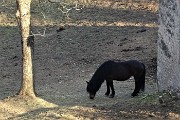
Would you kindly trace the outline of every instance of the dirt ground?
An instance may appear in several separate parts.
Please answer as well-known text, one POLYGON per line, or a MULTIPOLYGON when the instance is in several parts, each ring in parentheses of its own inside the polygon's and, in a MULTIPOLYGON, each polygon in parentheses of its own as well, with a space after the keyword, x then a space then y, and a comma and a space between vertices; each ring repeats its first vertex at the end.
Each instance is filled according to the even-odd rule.
POLYGON ((71 11, 68 18, 63 22, 57 19, 63 19, 59 14, 53 13, 51 19, 48 18, 45 22, 38 16, 37 9, 33 5, 32 16, 33 32, 37 34, 39 29, 42 32, 46 25, 46 32, 45 36, 35 36, 34 55, 33 61, 34 65, 34 73, 35 87, 38 97, 36 101, 29 98, 22 98, 18 96, 14 96, 20 88, 22 72, 22 58, 20 37, 14 16, 15 12, 15 3, 9 0, 1 2, 0 11, 0 41, 1 39, 0 49, 0 119, 18 120, 22 119, 52 120, 62 119, 69 120, 120 120, 129 119, 127 120, 156 119, 169 119, 176 120, 180 119, 180 100, 159 104, 159 95, 156 83, 156 66, 158 30, 158 4, 157 0, 151 0, 148 2, 145 0, 141 0, 127 4, 121 0, 101 0, 92 3, 86 6, 80 11, 71 11), (114 59, 117 60, 127 60, 134 59, 143 62, 146 66, 147 71, 146 80, 146 91, 133 99, 130 95, 134 88, 134 82, 133 78, 127 81, 120 82, 114 81, 116 94, 115 98, 108 98, 104 96, 106 88, 104 83, 98 92, 94 100, 90 100, 86 91, 86 81, 90 80, 97 67, 105 61, 114 59))

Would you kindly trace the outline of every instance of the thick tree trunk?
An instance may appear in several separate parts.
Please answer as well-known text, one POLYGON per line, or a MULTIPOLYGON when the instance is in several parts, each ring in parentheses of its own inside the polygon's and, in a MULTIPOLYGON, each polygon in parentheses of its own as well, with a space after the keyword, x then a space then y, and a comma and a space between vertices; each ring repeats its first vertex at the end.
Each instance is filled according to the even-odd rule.
POLYGON ((31 0, 17 0, 17 10, 16 15, 20 30, 21 34, 22 46, 23 64, 23 68, 22 72, 23 72, 21 88, 19 94, 19 95, 26 96, 35 97, 34 85, 33 80, 33 76, 32 59, 32 50, 34 37, 32 36, 30 36, 30 10, 31 0))
POLYGON ((158 50, 158 66, 157 73, 159 89, 160 91, 165 90, 172 90, 176 92, 180 92, 180 1, 178 0, 160 0, 159 3, 160 3, 159 18, 160 25, 159 26, 159 31, 158 50))

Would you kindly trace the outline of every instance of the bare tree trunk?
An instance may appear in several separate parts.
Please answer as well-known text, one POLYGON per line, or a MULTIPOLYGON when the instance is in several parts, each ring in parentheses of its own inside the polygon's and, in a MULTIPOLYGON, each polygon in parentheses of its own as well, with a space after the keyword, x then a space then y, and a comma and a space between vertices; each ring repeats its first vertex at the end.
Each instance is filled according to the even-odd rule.
POLYGON ((157 72, 159 91, 168 90, 174 91, 180 93, 180 10, 180 1, 178 0, 159 0, 160 7, 159 14, 159 23, 160 21, 159 30, 158 50, 158 58, 157 65, 158 63, 157 72))
POLYGON ((30 36, 30 19, 31 15, 30 14, 30 10, 31 0, 17 0, 17 8, 16 17, 19 25, 21 36, 22 47, 23 63, 23 68, 22 72, 23 72, 21 88, 19 92, 19 95, 26 96, 35 97, 35 93, 33 80, 33 76, 32 59, 32 52, 34 40, 34 37, 32 36, 30 36))

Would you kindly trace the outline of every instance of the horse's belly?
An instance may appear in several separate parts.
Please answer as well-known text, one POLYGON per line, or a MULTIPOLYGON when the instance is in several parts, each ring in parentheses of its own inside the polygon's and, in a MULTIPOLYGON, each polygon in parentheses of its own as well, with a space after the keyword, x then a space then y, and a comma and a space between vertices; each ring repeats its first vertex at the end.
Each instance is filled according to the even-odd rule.
POLYGON ((113 78, 113 80, 122 81, 128 80, 131 76, 129 75, 127 76, 117 76, 113 78))
POLYGON ((131 77, 128 77, 124 78, 118 78, 113 80, 121 81, 124 81, 129 79, 131 77))
POLYGON ((108 79, 111 80, 123 81, 127 80, 132 76, 129 71, 117 72, 116 70, 115 72, 111 72, 108 76, 108 79))

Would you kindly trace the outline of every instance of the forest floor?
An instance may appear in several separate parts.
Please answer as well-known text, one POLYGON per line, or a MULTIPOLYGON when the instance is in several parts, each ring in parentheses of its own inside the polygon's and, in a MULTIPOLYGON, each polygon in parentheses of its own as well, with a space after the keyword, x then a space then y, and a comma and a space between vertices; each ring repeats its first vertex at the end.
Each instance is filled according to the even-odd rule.
MULTIPOLYGON (((159 96, 163 94, 158 93, 157 85, 156 70, 158 27, 158 4, 157 0, 149 0, 149 2, 144 2, 147 0, 139 0, 140 2, 124 3, 123 0, 100 0, 87 5, 81 10, 72 10, 69 14, 69 18, 64 19, 60 13, 51 11, 52 7, 48 4, 43 4, 50 9, 44 9, 48 14, 43 21, 41 13, 34 3, 32 5, 32 17, 33 33, 35 34, 39 31, 43 34, 44 27, 47 30, 44 36, 35 35, 33 64, 34 62, 34 72, 35 88, 38 98, 36 99, 28 98, 24 98, 14 95, 20 90, 22 71, 22 63, 21 44, 19 32, 15 18, 15 2, 10 0, 0 2, 0 42, 0 104, 0 119, 19 120, 23 119, 34 120, 55 120, 59 119, 70 120, 122 120, 126 119, 131 120, 154 119, 169 119, 176 120, 180 119, 180 101, 169 98, 165 99, 163 104, 159 104, 159 96), (109 98, 104 95, 106 88, 105 83, 103 83, 94 100, 90 100, 86 88, 86 81, 89 81, 96 70, 105 60, 127 60, 134 59, 143 62, 146 66, 147 71, 146 78, 146 88, 145 92, 136 97, 132 98, 131 94, 134 88, 134 78, 121 82, 114 81, 114 85, 116 93, 115 98, 109 98)), ((164 95, 168 96, 168 92, 164 95)))

